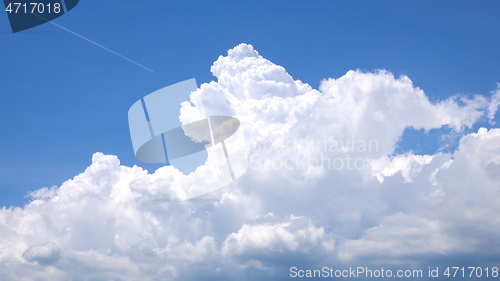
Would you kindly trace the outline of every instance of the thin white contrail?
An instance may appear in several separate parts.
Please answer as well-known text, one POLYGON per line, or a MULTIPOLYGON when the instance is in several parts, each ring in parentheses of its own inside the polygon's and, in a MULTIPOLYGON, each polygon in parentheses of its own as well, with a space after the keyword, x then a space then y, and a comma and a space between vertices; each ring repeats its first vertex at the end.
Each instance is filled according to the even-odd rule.
POLYGON ((51 21, 47 21, 50 23, 62 29, 91 43, 109 52, 126 60, 138 66, 151 72, 155 72, 154 71, 130 59, 98 43, 79 34, 62 26, 51 21))

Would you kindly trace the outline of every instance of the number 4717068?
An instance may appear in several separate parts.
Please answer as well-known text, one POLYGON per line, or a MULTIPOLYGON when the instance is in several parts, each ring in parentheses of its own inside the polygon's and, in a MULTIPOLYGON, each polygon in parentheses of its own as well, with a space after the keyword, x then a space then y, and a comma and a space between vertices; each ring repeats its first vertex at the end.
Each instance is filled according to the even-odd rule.
POLYGON ((42 3, 9 3, 7 7, 6 6, 6 11, 9 13, 25 13, 25 14, 29 13, 33 14, 36 13, 41 14, 52 13, 56 13, 56 14, 61 12, 61 4, 59 3, 54 3, 52 6, 51 3, 46 4, 42 3))

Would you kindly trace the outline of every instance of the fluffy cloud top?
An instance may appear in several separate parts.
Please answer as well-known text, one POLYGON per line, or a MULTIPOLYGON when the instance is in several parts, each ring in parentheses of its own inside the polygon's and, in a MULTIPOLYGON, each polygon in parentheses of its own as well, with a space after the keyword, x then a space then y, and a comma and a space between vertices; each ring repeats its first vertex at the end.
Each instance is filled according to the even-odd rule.
POLYGON ((191 95, 191 101, 182 104, 180 119, 185 124, 212 115, 235 115, 241 122, 248 168, 247 173, 236 182, 194 201, 177 201, 197 193, 202 194, 205 186, 218 179, 217 175, 223 168, 220 151, 210 149, 207 162, 190 175, 184 175, 173 167, 163 167, 151 174, 139 167, 122 167, 117 156, 94 153, 91 165, 81 174, 57 187, 39 189, 31 193, 32 201, 25 206, 0 209, 0 273, 3 280, 198 280, 202 279, 235 280, 288 279, 289 266, 344 266, 375 263, 420 266, 426 269, 426 262, 468 255, 485 265, 500 252, 496 237, 500 234, 499 208, 497 202, 500 183, 500 129, 479 129, 477 133, 463 135, 457 151, 432 155, 394 154, 396 146, 406 128, 430 130, 447 126, 460 134, 481 120, 493 119, 499 103, 499 90, 491 98, 477 95, 472 98, 455 96, 435 104, 405 76, 396 78, 388 71, 373 72, 349 71, 341 78, 324 80, 317 90, 289 75, 284 68, 265 59, 250 45, 242 44, 230 50, 213 64, 211 70, 217 80, 203 85, 191 95))

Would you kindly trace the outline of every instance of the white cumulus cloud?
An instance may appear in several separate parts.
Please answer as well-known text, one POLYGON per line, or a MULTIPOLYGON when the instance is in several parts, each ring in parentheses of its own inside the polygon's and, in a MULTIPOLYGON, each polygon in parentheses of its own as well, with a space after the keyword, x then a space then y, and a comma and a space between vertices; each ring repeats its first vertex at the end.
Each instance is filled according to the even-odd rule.
POLYGON ((117 156, 95 153, 88 169, 59 186, 35 190, 30 195, 32 199, 26 206, 1 208, 0 215, 0 274, 3 280, 266 280, 285 280, 291 266, 337 266, 376 263, 427 266, 426 262, 468 256, 487 264, 500 253, 500 245, 496 239, 500 234, 498 195, 500 186, 500 129, 481 128, 476 133, 464 134, 464 128, 471 128, 480 121, 493 118, 498 106, 498 93, 491 98, 478 95, 471 98, 456 96, 434 103, 405 76, 396 77, 388 71, 367 72, 351 70, 341 77, 324 79, 318 90, 291 77, 284 68, 264 59, 251 45, 241 44, 219 57, 211 69, 216 79, 199 87, 183 105, 179 119, 185 124, 212 115, 236 116, 240 121, 245 140, 235 144, 246 146, 248 171, 235 182, 200 199, 221 198, 217 201, 206 200, 188 201, 178 200, 205 193, 205 186, 218 181, 218 173, 226 167, 222 151, 209 150, 207 162, 188 176, 171 167, 163 167, 151 174, 139 167, 122 166, 117 156), (396 154, 395 149, 406 128, 430 130, 446 126, 463 135, 455 152, 430 155, 396 154))

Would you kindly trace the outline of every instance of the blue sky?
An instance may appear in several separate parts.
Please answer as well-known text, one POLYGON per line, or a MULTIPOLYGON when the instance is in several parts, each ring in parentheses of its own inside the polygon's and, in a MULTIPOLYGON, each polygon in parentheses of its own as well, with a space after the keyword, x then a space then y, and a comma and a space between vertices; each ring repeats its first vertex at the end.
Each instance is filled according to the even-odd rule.
MULTIPOLYGON (((97 151, 117 155, 125 165, 143 165, 134 159, 131 147, 126 116, 127 109, 135 100, 162 87, 194 77, 200 84, 214 79, 209 70, 214 60, 239 43, 251 43, 265 58, 285 67, 292 76, 317 88, 321 80, 327 77, 340 77, 351 69, 371 70, 386 69, 397 75, 405 74, 432 99, 443 99, 458 93, 488 95, 498 81, 500 54, 500 19, 496 13, 500 5, 497 1, 484 1, 479 4, 468 1, 445 2, 425 1, 248 1, 241 3, 230 1, 141 1, 140 5, 131 1, 101 1, 89 0, 80 2, 77 8, 55 22, 153 70, 149 72, 50 24, 46 24, 18 34, 11 34, 7 16, 0 16, 0 30, 2 75, 1 134, 2 173, 0 183, 0 205, 20 205, 27 191, 46 186, 57 185, 79 173, 90 163, 90 155, 97 151)), ((145 166, 151 170, 158 166, 145 166)))
POLYGON ((288 268, 366 266, 407 269, 434 266, 498 266, 500 227, 498 197, 500 166, 500 114, 493 114, 500 103, 500 2, 496 1, 255 1, 110 1, 82 0, 71 12, 49 23, 12 35, 6 13, 0 16, 1 71, 0 136, 0 250, 0 275, 9 280, 27 278, 45 280, 76 280, 83 277, 94 280, 201 280, 289 280, 288 268), (207 191, 207 186, 221 181, 215 149, 207 151, 210 160, 189 176, 181 174, 175 168, 138 162, 134 156, 127 119, 128 110, 137 100, 157 90, 194 77, 200 87, 191 97, 204 101, 185 106, 179 117, 182 123, 203 118, 200 107, 214 115, 236 116, 240 121, 249 165, 240 179, 196 202, 155 202, 159 198, 181 199, 207 191), (319 142, 327 140, 377 141, 377 150, 317 151, 290 142, 310 140, 319 142), (363 161, 363 168, 327 168, 307 162, 320 159, 344 161, 346 157, 363 161), (154 71, 148 70, 70 33, 76 33, 154 71))

